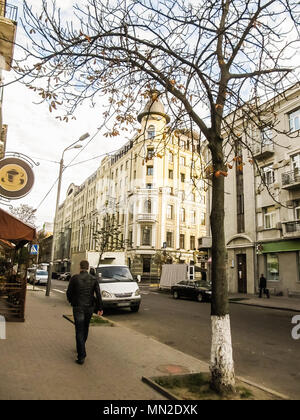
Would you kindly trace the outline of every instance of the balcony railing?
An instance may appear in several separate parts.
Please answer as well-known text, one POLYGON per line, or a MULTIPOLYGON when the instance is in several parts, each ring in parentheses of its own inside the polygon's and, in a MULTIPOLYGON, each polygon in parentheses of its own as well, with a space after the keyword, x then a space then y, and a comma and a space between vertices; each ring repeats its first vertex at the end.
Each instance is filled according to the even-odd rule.
POLYGON ((300 220, 295 221, 289 222, 284 223, 286 232, 287 234, 290 233, 300 233, 300 220))
POLYGON ((144 213, 142 214, 138 214, 137 217, 138 222, 156 222, 157 218, 157 215, 152 213, 144 213))
POLYGON ((260 144, 256 144, 253 148, 253 156, 257 159, 265 159, 271 157, 274 153, 274 144, 264 144, 266 145, 260 144))
POLYGON ((0 1, 0 14, 1 16, 14 21, 17 21, 18 9, 18 7, 14 5, 8 4, 6 2, 0 1))
POLYGON ((299 187, 300 189, 300 169, 296 169, 296 170, 288 172, 282 174, 282 187, 288 189, 294 189, 299 187))

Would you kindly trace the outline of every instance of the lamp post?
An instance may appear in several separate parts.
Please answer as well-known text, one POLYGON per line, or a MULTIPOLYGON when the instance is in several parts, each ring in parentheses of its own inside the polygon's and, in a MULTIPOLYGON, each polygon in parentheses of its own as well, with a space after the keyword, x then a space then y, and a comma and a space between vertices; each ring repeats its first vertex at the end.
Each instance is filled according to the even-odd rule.
POLYGON ((50 295, 51 284, 54 258, 54 250, 56 230, 56 222, 58 211, 60 195, 62 175, 63 171, 63 163, 64 153, 68 150, 70 150, 76 148, 81 148, 82 146, 76 143, 80 142, 78 141, 83 141, 87 138, 89 137, 89 133, 85 133, 85 134, 80 137, 80 138, 63 150, 62 156, 61 156, 59 172, 58 181, 57 195, 53 229, 53 236, 51 249, 51 253, 49 265, 48 276, 46 291, 46 296, 50 295))

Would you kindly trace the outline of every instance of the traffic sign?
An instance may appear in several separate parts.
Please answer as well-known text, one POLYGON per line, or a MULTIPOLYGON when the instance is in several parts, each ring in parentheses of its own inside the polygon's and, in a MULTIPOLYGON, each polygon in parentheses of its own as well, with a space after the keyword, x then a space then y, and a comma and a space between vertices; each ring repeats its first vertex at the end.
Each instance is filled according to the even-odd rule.
POLYGON ((33 255, 38 255, 39 247, 39 245, 37 244, 33 244, 31 247, 30 254, 33 255))

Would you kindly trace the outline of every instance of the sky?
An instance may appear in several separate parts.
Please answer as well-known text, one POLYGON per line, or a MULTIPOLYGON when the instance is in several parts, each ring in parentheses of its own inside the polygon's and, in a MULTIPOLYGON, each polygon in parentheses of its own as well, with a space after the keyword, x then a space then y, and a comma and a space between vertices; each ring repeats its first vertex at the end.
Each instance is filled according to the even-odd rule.
MULTIPOLYGON (((82 134, 89 133, 90 137, 80 143, 84 146, 89 143, 86 148, 69 150, 64 155, 64 161, 66 165, 81 151, 73 164, 116 150, 128 140, 124 138, 107 138, 103 136, 104 132, 96 129, 102 124, 102 110, 100 106, 92 109, 87 102, 76 114, 76 119, 69 122, 62 122, 55 118, 56 115, 49 112, 49 108, 46 103, 38 104, 39 100, 37 95, 20 83, 15 83, 4 88, 3 107, 3 123, 8 125, 8 131, 6 147, 6 152, 18 152, 30 157, 38 166, 34 165, 35 182, 30 193, 21 199, 11 200, 10 204, 14 207, 26 204, 36 209, 36 224, 39 229, 46 222, 53 222, 54 218, 57 189, 57 181, 49 194, 45 197, 57 179, 59 171, 59 163, 63 150, 78 139, 82 134)), ((67 168, 63 173, 60 204, 64 199, 68 187, 72 182, 80 186, 99 166, 101 158, 97 158, 85 163, 67 168)), ((21 42, 24 36, 21 25, 18 19, 17 36, 17 42, 21 42)), ((5 81, 9 81, 13 76, 12 72, 3 71, 2 75, 5 81)), ((20 2, 11 0, 10 3, 18 6, 19 18, 22 13, 20 2)), ((63 7, 70 8, 73 2, 64 0, 63 7)), ((34 6, 38 6, 41 0, 30 0, 34 6)), ((4 210, 8 210, 7 206, 1 205, 4 210)))

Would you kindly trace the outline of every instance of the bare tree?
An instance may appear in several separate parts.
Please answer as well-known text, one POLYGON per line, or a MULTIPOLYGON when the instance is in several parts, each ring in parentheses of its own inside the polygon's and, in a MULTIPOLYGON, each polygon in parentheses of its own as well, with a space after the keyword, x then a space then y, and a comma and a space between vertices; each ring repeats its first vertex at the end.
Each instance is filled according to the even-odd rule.
POLYGON ((12 209, 10 210, 13 215, 22 221, 35 227, 36 222, 35 211, 31 206, 24 204, 19 205, 21 206, 16 207, 12 207, 12 209))
MULTIPOLYGON (((123 126, 127 131, 145 98, 151 96, 154 102, 160 94, 166 98, 174 125, 191 133, 200 132, 200 139, 194 139, 201 153, 203 143, 209 148, 211 159, 206 171, 212 187, 212 209, 210 217, 212 234, 212 305, 211 309, 212 331, 211 363, 212 387, 221 392, 234 390, 235 384, 231 340, 225 257, 224 220, 224 180, 230 167, 225 150, 225 146, 234 151, 236 147, 247 148, 251 152, 250 142, 243 137, 237 128, 237 121, 250 121, 261 129, 265 123, 260 104, 283 91, 286 86, 296 82, 297 75, 288 59, 299 46, 299 5, 297 0, 212 0, 203 1, 165 0, 161 1, 141 0, 86 0, 86 6, 74 6, 74 19, 68 23, 64 21, 55 3, 43 0, 42 13, 36 14, 25 2, 24 23, 31 44, 25 51, 25 57, 15 63, 15 70, 28 88, 36 91, 42 101, 47 101, 51 112, 63 106, 67 114, 56 117, 67 121, 82 102, 89 98, 94 106, 102 95, 106 97, 107 110, 103 117, 107 118, 114 112, 116 117, 114 125, 109 127, 109 135, 118 135, 123 126)), ((276 117, 271 126, 276 127, 276 117)))

